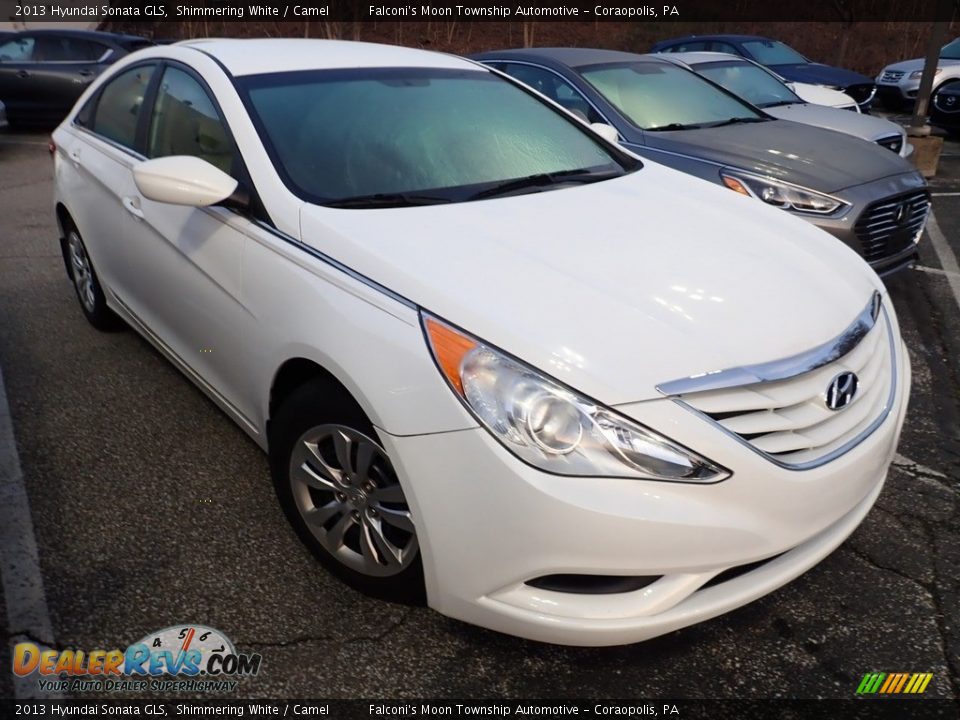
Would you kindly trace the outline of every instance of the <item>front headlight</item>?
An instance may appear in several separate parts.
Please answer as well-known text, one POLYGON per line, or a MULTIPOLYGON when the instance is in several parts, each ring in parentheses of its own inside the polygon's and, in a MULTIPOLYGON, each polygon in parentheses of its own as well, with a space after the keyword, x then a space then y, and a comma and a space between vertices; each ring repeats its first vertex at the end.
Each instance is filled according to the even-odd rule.
POLYGON ((616 477, 702 483, 718 482, 730 476, 730 472, 691 451, 548 378, 536 370, 433 317, 423 314, 422 319, 429 347, 438 366, 454 392, 482 425, 510 452, 532 466, 559 475, 616 477))
POLYGON ((784 209, 821 215, 830 215, 848 203, 828 195, 816 192, 787 183, 771 179, 724 169, 719 172, 725 186, 744 195, 757 198, 768 204, 784 209))
MULTIPOLYGON (((923 70, 918 70, 910 73, 909 79, 918 79, 922 78, 923 70)), ((942 72, 942 68, 938 67, 934 73, 934 78, 942 72)))

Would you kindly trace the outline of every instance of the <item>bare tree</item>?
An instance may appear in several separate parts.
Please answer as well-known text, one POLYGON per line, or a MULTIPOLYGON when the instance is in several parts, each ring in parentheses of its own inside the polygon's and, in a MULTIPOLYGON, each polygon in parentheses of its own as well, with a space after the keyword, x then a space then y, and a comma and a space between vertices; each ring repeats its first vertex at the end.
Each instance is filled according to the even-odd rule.
POLYGON ((841 21, 840 37, 835 56, 835 64, 843 67, 850 38, 855 23, 853 9, 849 0, 832 0, 832 5, 839 16, 841 21))

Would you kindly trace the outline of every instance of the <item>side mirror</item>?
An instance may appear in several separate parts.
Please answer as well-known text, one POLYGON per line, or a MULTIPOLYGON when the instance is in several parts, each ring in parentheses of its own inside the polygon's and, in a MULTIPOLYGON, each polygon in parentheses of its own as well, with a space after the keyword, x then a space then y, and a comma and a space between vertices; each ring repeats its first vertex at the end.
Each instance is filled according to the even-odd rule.
POLYGON ((238 181, 206 161, 192 156, 170 156, 144 161, 135 166, 133 172, 135 184, 144 197, 157 202, 197 207, 204 207, 220 203, 232 198, 238 190, 238 181))
POLYGON ((591 129, 605 139, 612 143, 619 143, 619 132, 612 126, 605 123, 596 122, 589 125, 591 129))

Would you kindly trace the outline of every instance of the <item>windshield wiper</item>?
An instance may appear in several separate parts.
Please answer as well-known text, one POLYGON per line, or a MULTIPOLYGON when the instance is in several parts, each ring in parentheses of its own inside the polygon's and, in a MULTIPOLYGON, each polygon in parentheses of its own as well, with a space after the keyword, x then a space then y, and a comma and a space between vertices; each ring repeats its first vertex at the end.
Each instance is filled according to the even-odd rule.
POLYGON ((618 177, 624 173, 620 170, 612 171, 593 171, 584 169, 560 171, 551 173, 540 173, 512 180, 505 181, 478 192, 467 199, 472 200, 478 200, 507 194, 524 189, 571 183, 590 183, 618 177))
POLYGON ((754 123, 767 121, 767 118, 751 117, 734 117, 726 120, 711 124, 709 127, 720 127, 729 125, 754 123))
POLYGON ((797 100, 782 100, 764 104, 758 107, 765 108, 770 108, 783 106, 788 105, 797 104, 801 102, 797 100))
POLYGON ((698 129, 702 127, 702 125, 694 123, 687 124, 677 123, 671 123, 666 125, 644 128, 645 131, 670 131, 679 130, 698 129))
POLYGON ((380 208, 422 206, 440 204, 452 202, 451 198, 437 195, 408 193, 374 193, 376 194, 363 195, 345 198, 324 203, 327 207, 340 208, 380 208))

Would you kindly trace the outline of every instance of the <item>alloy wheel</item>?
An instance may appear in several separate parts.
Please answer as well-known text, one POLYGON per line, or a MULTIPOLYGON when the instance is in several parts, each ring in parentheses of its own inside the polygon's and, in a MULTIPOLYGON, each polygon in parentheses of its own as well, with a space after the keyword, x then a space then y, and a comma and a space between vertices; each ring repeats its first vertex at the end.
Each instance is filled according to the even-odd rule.
POLYGON ((96 303, 93 272, 83 243, 76 231, 71 231, 68 238, 69 252, 73 279, 81 304, 88 313, 94 313, 96 303))
POLYGON ((312 427, 298 439, 292 452, 289 471, 292 493, 297 508, 314 538, 336 559, 353 570, 372 577, 384 577, 398 574, 410 566, 419 551, 416 532, 403 492, 388 456, 375 440, 349 427, 331 424, 312 427))

